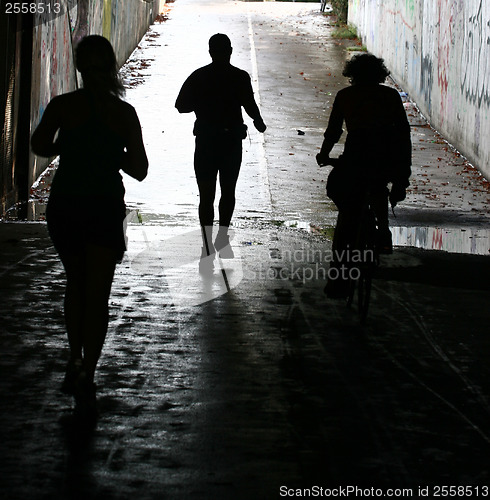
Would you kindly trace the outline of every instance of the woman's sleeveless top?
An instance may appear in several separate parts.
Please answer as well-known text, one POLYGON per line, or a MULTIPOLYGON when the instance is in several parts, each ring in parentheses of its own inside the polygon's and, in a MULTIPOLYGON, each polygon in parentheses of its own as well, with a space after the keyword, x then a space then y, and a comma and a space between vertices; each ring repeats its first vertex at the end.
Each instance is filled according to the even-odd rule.
POLYGON ((104 123, 102 117, 98 112, 93 101, 89 119, 74 128, 60 129, 59 135, 60 151, 60 162, 51 187, 51 196, 72 197, 93 197, 122 200, 124 196, 124 188, 121 175, 119 172, 124 151, 124 140, 104 123))

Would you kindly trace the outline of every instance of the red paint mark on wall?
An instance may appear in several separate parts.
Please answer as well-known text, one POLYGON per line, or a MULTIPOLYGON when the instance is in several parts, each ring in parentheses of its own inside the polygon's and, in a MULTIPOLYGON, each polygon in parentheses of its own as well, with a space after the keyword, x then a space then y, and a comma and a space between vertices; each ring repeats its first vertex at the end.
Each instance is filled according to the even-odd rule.
POLYGON ((440 94, 441 119, 443 124, 445 118, 447 103, 448 79, 448 74, 450 62, 450 56, 453 18, 452 7, 453 3, 448 0, 440 0, 438 12, 438 33, 437 37, 438 45, 438 52, 437 77, 440 94))
POLYGON ((58 95, 58 68, 57 45, 57 29, 53 29, 53 34, 51 46, 51 97, 58 95))
POLYGON ((406 26, 411 30, 413 31, 415 27, 415 25, 409 23, 404 17, 401 10, 391 10, 387 9, 386 12, 394 17, 399 17, 402 23, 406 26))
POLYGON ((443 246, 443 231, 440 229, 435 229, 432 240, 432 249, 441 250, 443 246))

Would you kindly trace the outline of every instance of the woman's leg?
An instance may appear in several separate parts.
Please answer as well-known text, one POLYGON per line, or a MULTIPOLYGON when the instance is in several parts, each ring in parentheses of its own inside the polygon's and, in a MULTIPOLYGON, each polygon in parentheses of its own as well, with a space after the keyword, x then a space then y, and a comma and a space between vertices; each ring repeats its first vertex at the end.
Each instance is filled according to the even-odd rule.
POLYGON ((66 274, 67 281, 66 285, 64 303, 64 313, 68 339, 70 350, 70 363, 78 359, 82 359, 83 349, 83 334, 84 312, 85 306, 84 302, 85 278, 85 257, 83 253, 75 255, 63 255, 61 258, 66 274))
POLYGON ((92 383, 95 371, 106 336, 108 324, 108 303, 117 259, 114 251, 108 248, 92 245, 88 245, 84 251, 76 255, 63 255, 62 260, 67 276, 64 307, 65 319, 70 350, 70 359, 63 390, 69 393, 73 392, 73 386, 77 373, 82 367, 79 360, 83 360, 83 369, 88 383, 92 383))
POLYGON ((84 303, 83 339, 84 369, 88 382, 93 381, 95 371, 107 333, 109 315, 108 310, 109 298, 117 259, 115 253, 112 249, 94 245, 88 245, 86 250, 85 265, 85 283, 83 305, 84 303))

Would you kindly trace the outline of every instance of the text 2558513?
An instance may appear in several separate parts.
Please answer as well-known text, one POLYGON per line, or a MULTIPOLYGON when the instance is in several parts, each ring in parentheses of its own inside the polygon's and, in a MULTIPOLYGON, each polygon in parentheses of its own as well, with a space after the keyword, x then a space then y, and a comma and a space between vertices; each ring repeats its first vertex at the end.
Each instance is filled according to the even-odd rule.
POLYGON ((61 13, 61 3, 55 2, 7 2, 5 5, 5 14, 57 14, 61 13))

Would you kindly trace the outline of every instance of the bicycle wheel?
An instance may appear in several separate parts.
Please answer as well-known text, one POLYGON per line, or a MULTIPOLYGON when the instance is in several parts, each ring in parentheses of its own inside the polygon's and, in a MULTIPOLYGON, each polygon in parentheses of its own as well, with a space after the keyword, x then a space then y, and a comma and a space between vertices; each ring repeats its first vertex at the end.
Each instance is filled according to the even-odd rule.
POLYGON ((351 307, 354 301, 354 297, 356 288, 356 285, 358 280, 350 278, 349 281, 349 293, 347 297, 347 307, 351 307))
POLYGON ((358 311, 361 324, 364 325, 367 319, 371 295, 372 278, 378 260, 376 248, 376 235, 377 227, 374 213, 370 207, 363 215, 363 223, 361 227, 359 246, 362 250, 362 264, 359 269, 359 277, 357 285, 358 301, 358 311))

